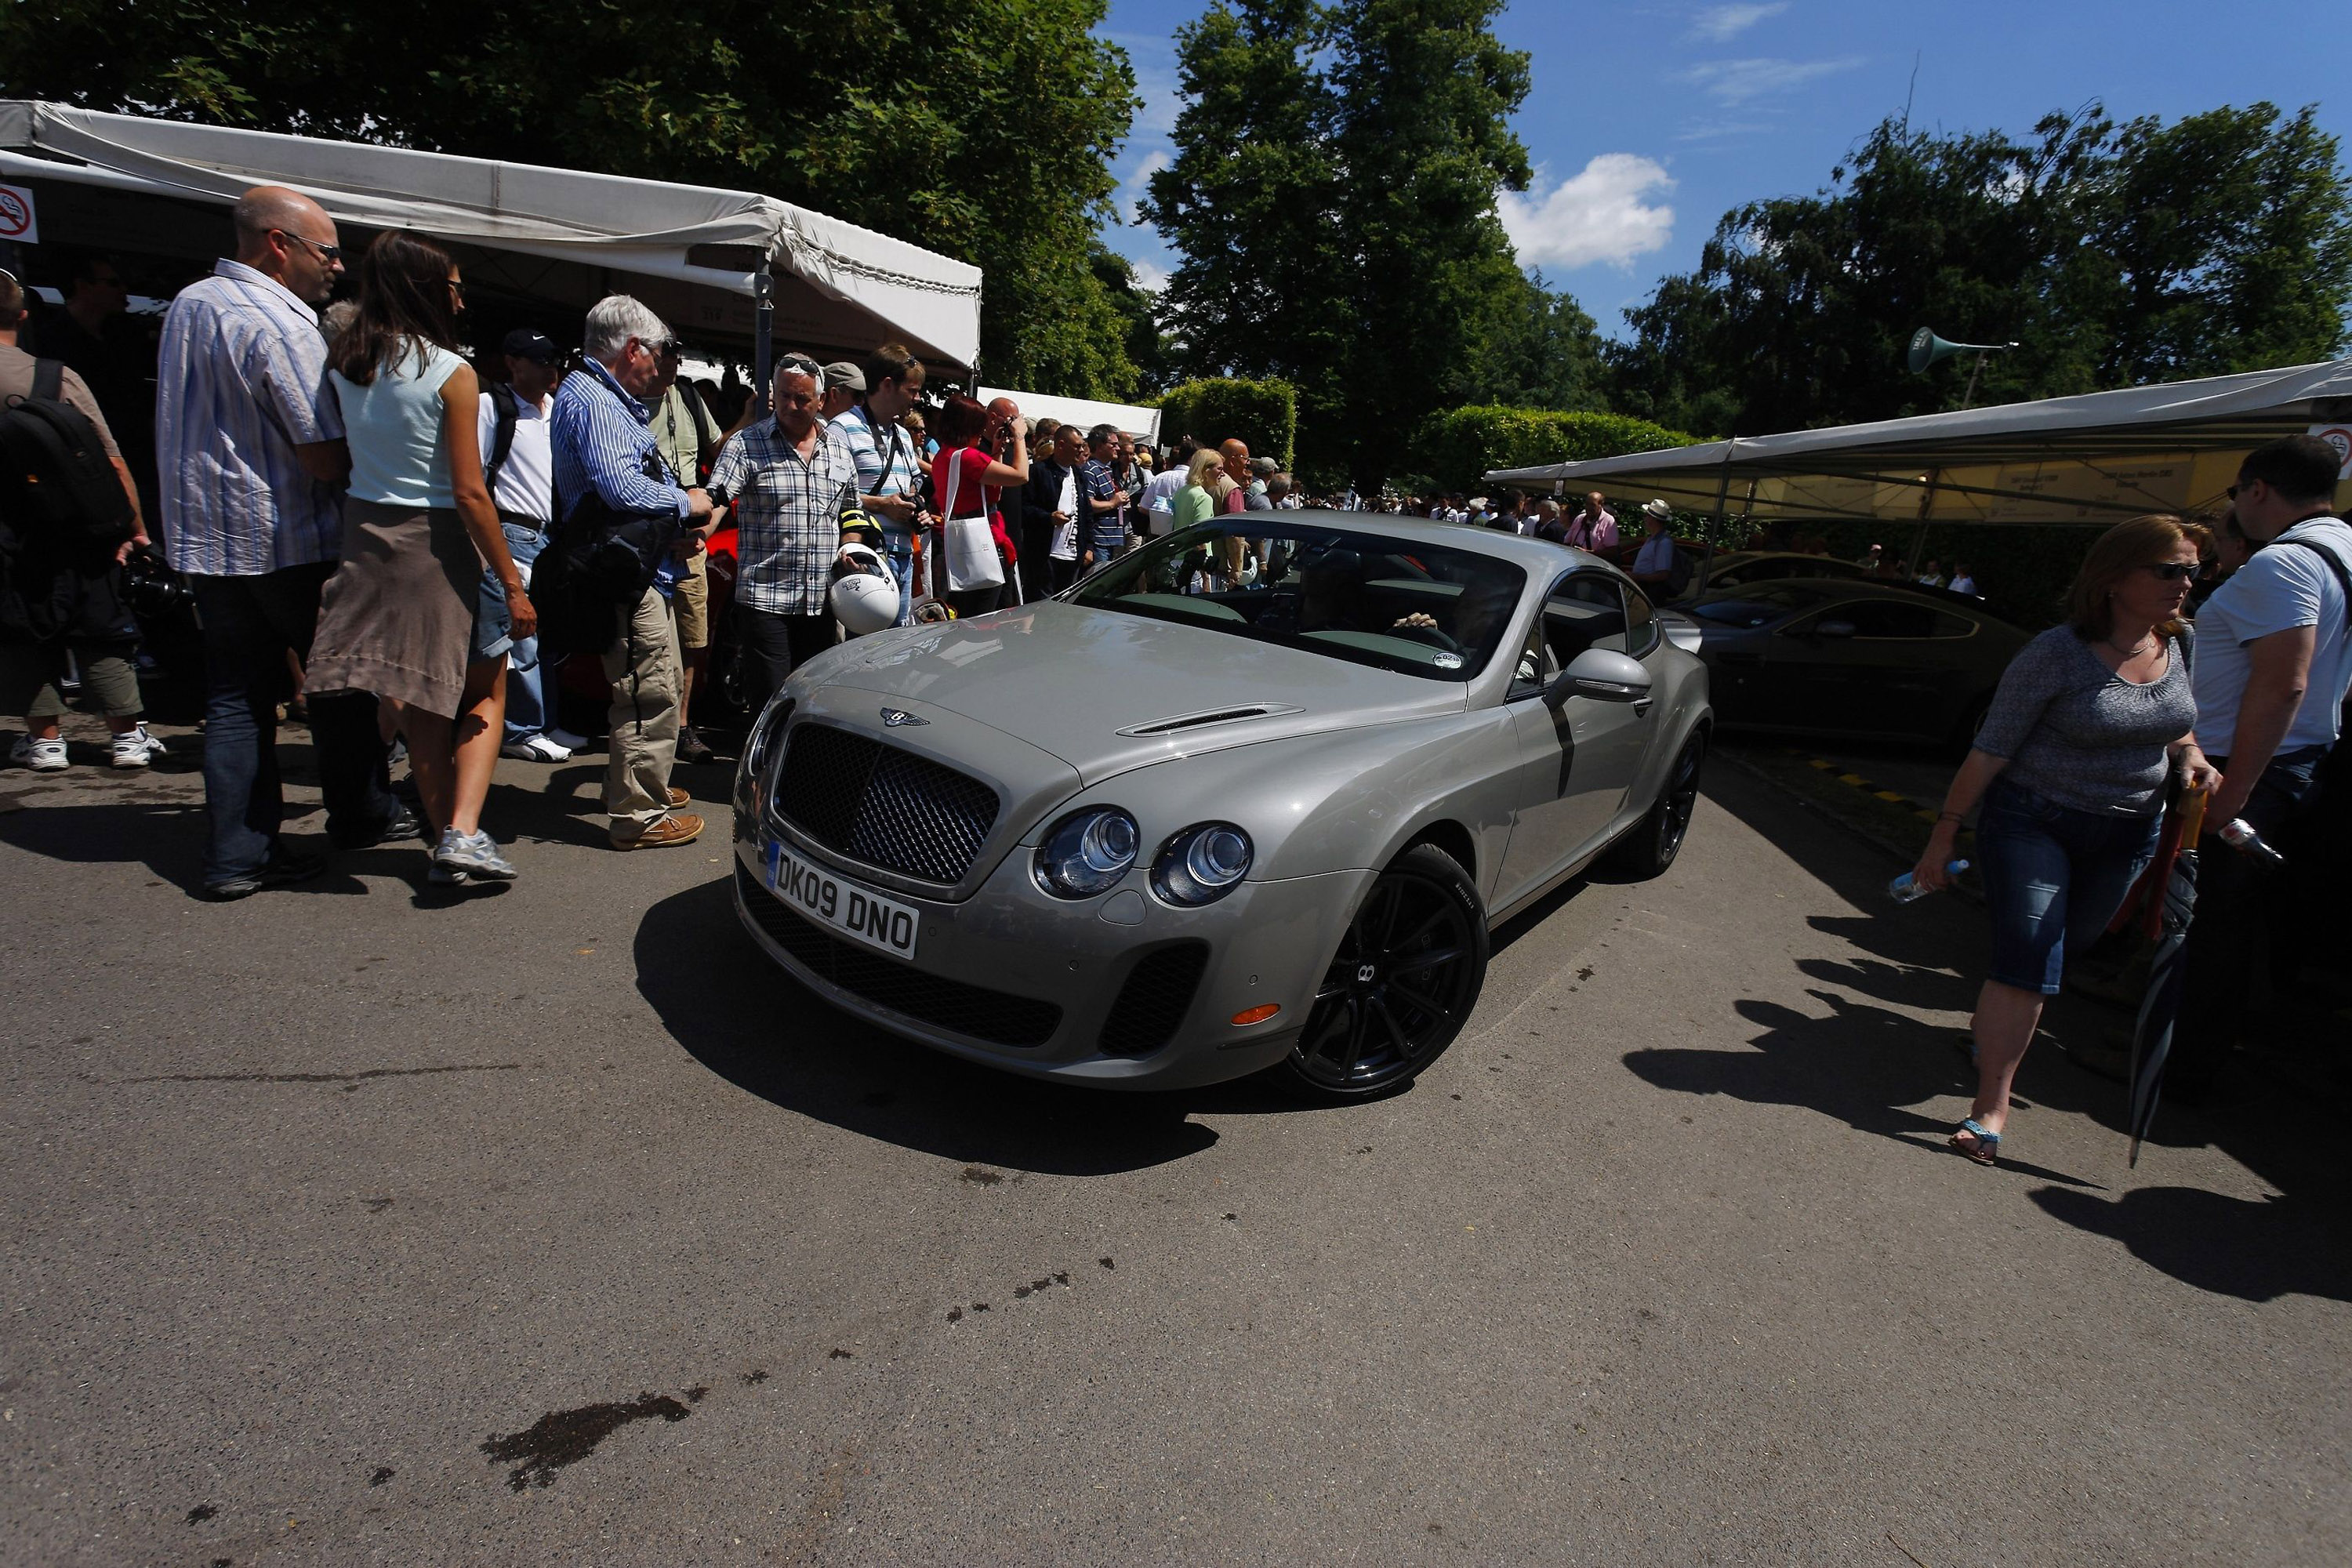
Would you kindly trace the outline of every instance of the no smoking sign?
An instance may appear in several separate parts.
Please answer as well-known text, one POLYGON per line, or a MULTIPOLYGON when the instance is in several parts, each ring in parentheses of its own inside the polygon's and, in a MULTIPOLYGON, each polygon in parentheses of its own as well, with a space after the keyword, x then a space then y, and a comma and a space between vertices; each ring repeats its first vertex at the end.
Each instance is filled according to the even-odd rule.
POLYGON ((28 244, 39 243, 34 195, 29 189, 9 184, 0 184, 0 239, 28 244))
POLYGON ((2339 461, 2338 482, 2352 477, 2352 428, 2343 424, 2315 424, 2308 427, 2307 434, 2319 437, 2334 448, 2339 461))

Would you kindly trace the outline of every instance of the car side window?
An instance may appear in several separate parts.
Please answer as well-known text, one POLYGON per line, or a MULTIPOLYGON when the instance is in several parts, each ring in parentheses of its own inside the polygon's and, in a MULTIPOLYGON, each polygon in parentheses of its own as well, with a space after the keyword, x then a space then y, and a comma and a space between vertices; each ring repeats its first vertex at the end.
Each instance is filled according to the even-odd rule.
POLYGON ((1622 585, 1626 613, 1625 651, 1637 658, 1644 657, 1654 648, 1660 639, 1653 606, 1640 588, 1622 585))
POLYGON ((1558 674, 1557 668, 1549 666, 1549 655, 1540 625, 1530 630, 1519 654, 1507 697, 1507 701, 1535 696, 1546 689, 1551 678, 1558 674))
POLYGON ((1601 573, 1586 572, 1570 575, 1552 588, 1545 602, 1542 617, 1543 635, 1550 665, 1563 671, 1578 655, 1594 647, 1625 652, 1627 619, 1624 605, 1616 582, 1601 573))
POLYGON ((1856 638, 1916 640, 1948 635, 1937 631, 1938 614, 1930 605, 1879 599, 1865 599, 1841 605, 1826 613, 1827 617, 1852 622, 1856 638))

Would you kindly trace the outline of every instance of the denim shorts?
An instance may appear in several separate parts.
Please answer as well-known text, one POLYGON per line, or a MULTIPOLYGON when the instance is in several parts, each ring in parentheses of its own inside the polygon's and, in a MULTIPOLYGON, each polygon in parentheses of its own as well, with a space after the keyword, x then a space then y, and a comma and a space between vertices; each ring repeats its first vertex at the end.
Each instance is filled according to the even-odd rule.
POLYGON ((509 616, 502 585, 492 572, 485 568, 478 594, 470 658, 478 662, 505 656, 513 647, 509 616))
POLYGON ((1978 861, 1992 921, 1993 952, 1990 979, 2019 989, 2057 994, 2067 951, 2081 952, 2096 941, 2156 851, 2161 817, 2095 813, 2058 804, 2023 786, 1997 776, 1985 795, 1977 829, 1978 861))

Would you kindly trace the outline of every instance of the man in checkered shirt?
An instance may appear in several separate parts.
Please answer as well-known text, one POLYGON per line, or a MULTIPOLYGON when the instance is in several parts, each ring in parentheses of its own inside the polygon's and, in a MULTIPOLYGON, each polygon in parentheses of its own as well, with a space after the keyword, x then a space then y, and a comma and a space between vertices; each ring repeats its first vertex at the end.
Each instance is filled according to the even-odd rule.
POLYGON ((771 417, 740 430, 722 447, 712 468, 709 490, 731 500, 739 533, 734 617, 741 649, 746 700, 756 713, 797 665, 833 645, 837 638, 828 605, 833 566, 841 551, 843 515, 856 509, 857 473, 847 444, 818 417, 824 386, 824 372, 809 356, 785 354, 775 371, 771 417))

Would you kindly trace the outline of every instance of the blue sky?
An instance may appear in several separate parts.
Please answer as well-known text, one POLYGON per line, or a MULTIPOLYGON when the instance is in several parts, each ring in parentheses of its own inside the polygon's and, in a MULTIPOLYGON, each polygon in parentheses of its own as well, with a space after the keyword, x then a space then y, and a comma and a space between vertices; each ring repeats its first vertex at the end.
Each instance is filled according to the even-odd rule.
MULTIPOLYGON (((1749 198, 1814 191, 1861 134, 1911 97, 1913 123, 1943 130, 2028 129, 2042 113, 2100 100, 2118 120, 2150 113, 2167 118, 2265 99, 2288 110, 2316 103, 2324 128, 2352 143, 2352 116, 2326 94, 2347 58, 2341 14, 2326 5, 2246 0, 2226 5, 2161 0, 1978 0, 1966 4, 1834 0, 1649 0, 1621 5, 1515 0, 1496 26, 1504 41, 1532 55, 1532 92, 1513 123, 1538 169, 1537 184, 1503 205, 1521 260, 1572 293, 1612 335, 1622 331, 1622 309, 1645 299, 1662 275, 1690 269, 1722 214, 1749 198)), ((1124 216, 1150 169, 1165 165, 1176 108, 1173 32, 1204 8, 1204 0, 1113 0, 1102 33, 1129 50, 1146 104, 1117 166, 1124 216)), ((1105 237, 1150 279, 1175 263, 1150 228, 1118 227, 1105 237)))

